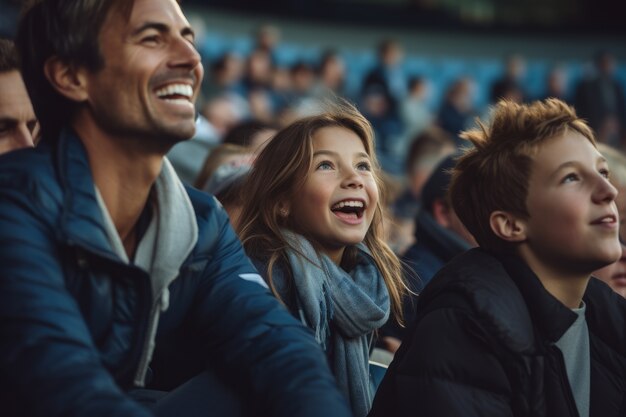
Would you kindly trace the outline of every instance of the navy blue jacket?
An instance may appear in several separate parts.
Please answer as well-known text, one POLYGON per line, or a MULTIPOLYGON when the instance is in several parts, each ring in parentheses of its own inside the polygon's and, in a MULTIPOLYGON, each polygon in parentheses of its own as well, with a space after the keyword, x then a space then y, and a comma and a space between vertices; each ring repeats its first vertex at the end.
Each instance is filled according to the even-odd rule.
MULTIPOLYGON (((128 397, 143 345, 152 298, 149 275, 137 267, 121 262, 108 243, 86 153, 81 141, 74 134, 64 133, 56 143, 0 156, 0 408, 9 415, 46 416, 145 416, 151 413, 128 397)), ((227 382, 234 382, 259 413, 276 416, 349 416, 349 411, 335 384, 323 353, 310 332, 289 314, 262 285, 242 278, 240 274, 256 273, 229 224, 227 216, 213 198, 189 188, 188 193, 196 214, 199 240, 181 268, 179 276, 169 287, 169 308, 161 314, 156 337, 156 346, 146 387, 168 391, 204 369, 210 369, 227 382)))

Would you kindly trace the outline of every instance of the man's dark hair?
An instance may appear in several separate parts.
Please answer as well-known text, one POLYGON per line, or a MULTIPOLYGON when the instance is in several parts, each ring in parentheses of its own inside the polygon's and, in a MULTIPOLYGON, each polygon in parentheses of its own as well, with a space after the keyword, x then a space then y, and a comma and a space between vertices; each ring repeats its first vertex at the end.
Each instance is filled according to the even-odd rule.
POLYGON ((67 64, 78 67, 82 66, 92 71, 97 71, 105 65, 99 47, 99 35, 105 19, 114 6, 128 13, 134 2, 123 0, 40 0, 33 2, 23 10, 18 26, 16 43, 21 65, 21 71, 44 137, 56 137, 63 126, 68 124, 77 104, 59 94, 51 85, 44 73, 44 65, 49 58, 55 56, 67 64))
POLYGON ((0 73, 19 69, 19 62, 15 48, 14 44, 10 39, 0 38, 0 73))

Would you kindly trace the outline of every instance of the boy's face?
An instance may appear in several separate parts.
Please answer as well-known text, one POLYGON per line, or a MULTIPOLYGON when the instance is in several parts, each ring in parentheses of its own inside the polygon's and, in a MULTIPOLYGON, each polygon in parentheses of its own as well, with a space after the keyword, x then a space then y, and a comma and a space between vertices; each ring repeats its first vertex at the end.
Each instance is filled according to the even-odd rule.
POLYGON ((551 139, 543 144, 534 158, 529 183, 527 201, 528 219, 523 220, 526 236, 525 244, 529 254, 547 270, 560 274, 573 274, 590 273, 596 269, 614 262, 621 256, 621 249, 618 238, 619 223, 615 201, 617 191, 608 180, 608 166, 603 157, 585 137, 573 131, 568 131, 563 136, 551 139))

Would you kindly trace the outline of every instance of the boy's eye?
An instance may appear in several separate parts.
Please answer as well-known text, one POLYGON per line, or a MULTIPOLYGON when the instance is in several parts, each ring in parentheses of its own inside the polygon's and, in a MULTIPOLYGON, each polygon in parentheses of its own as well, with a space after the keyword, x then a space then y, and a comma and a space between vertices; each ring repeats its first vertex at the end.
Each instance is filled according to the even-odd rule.
POLYGON ((607 169, 601 169, 599 172, 604 178, 609 179, 610 175, 610 171, 607 169))
POLYGON ((579 178, 577 174, 572 173, 567 175, 563 178, 562 183, 567 183, 577 181, 579 178))

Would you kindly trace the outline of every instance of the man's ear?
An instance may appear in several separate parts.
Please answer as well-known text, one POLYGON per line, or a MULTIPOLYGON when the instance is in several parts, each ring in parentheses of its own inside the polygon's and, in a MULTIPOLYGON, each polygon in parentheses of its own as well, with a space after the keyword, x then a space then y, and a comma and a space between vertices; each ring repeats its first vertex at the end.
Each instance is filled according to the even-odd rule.
POLYGON ((494 234, 500 238, 508 242, 521 242, 527 239, 525 224, 519 217, 505 211, 494 211, 490 216, 490 226, 494 234))
POLYGON ((86 79, 83 72, 79 69, 66 63, 56 56, 54 56, 45 61, 44 68, 44 74, 54 89, 60 94, 73 101, 80 102, 87 100, 88 96, 86 88, 86 79))

